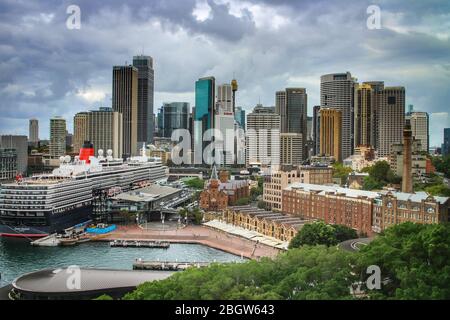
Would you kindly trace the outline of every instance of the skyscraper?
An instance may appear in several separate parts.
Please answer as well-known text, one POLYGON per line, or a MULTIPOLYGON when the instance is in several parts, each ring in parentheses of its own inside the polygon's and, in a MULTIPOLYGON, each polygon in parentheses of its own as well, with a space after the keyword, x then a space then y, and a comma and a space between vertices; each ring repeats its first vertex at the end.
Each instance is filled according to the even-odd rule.
POLYGON ((445 157, 446 156, 450 154, 450 128, 444 128, 444 141, 442 145, 442 153, 445 157))
POLYGON ((370 83, 364 83, 362 84, 355 84, 355 90, 354 123, 354 147, 363 146, 370 146, 374 147, 376 142, 375 140, 376 136, 376 119, 377 97, 377 93, 370 83))
POLYGON ((241 128, 245 130, 246 124, 246 114, 245 110, 241 107, 236 107, 235 112, 235 119, 238 124, 241 128))
POLYGON ((85 140, 87 140, 87 112, 80 112, 76 114, 75 113, 73 127, 74 128, 73 145, 73 151, 75 152, 79 152, 85 140))
POLYGON ((265 166, 272 164, 278 165, 280 161, 280 116, 276 114, 273 108, 265 107, 259 104, 253 110, 247 117, 247 129, 246 133, 247 138, 246 145, 246 164, 259 164, 265 166))
POLYGON ((285 105, 286 97, 286 91, 278 91, 276 92, 275 105, 275 113, 279 114, 281 117, 281 107, 285 105))
POLYGON ((101 108, 98 110, 94 110, 87 113, 87 124, 86 122, 87 135, 86 140, 89 140, 93 145, 95 154, 97 154, 99 149, 104 150, 104 156, 106 156, 106 151, 110 148, 113 152, 113 158, 120 158, 123 153, 122 149, 123 145, 123 116, 120 112, 115 112, 110 108, 101 108))
POLYGON ((342 161, 342 145, 341 147, 342 139, 342 111, 338 109, 334 108, 325 108, 321 107, 320 112, 320 154, 325 156, 334 157, 335 160, 339 162, 342 161))
POLYGON ((37 146, 39 142, 39 127, 38 120, 36 119, 30 119, 29 122, 29 136, 28 140, 33 146, 37 146))
MULTIPOLYGON (((306 146, 307 138, 307 96, 305 88, 286 88, 283 95, 280 90, 276 94, 276 109, 280 111, 281 125, 281 133, 288 133, 300 135, 302 139, 292 138, 292 135, 289 135, 291 143, 302 143, 302 145, 295 146, 295 149, 300 149, 301 151, 302 160, 304 160, 308 154, 306 146)), ((289 144, 282 144, 281 148, 289 144)), ((281 150, 282 154, 283 150, 281 150)))
POLYGON ((123 116, 123 148, 122 148, 124 156, 129 156, 137 153, 138 116, 138 70, 135 66, 113 66, 113 73, 112 104, 113 111, 121 112, 123 116))
POLYGON ((58 158, 65 155, 66 151, 66 120, 60 117, 56 116, 56 117, 50 119, 50 138, 49 153, 52 158, 58 158))
POLYGON ((422 151, 429 152, 429 116, 427 112, 413 112, 408 113, 407 117, 410 122, 411 126, 412 134, 413 138, 420 141, 421 145, 422 151))
POLYGON ((209 142, 203 142, 203 134, 209 129, 214 128, 215 92, 215 77, 204 77, 196 81, 195 86, 195 93, 194 136, 194 148, 201 148, 201 150, 194 150, 195 154, 195 164, 203 163, 203 150, 208 143, 209 142))
POLYGON ((314 106, 313 109, 313 139, 314 143, 313 152, 314 155, 318 155, 320 152, 320 106, 314 106))
POLYGON ((382 157, 389 156, 391 145, 401 143, 403 138, 403 130, 405 122, 405 87, 386 87, 378 92, 378 101, 376 126, 376 148, 378 152, 378 156, 382 157))
POLYGON ((173 131, 177 129, 189 129, 189 118, 190 108, 189 103, 185 102, 172 102, 170 103, 164 103, 160 113, 162 129, 161 137, 171 138, 173 131))
POLYGON ((153 58, 149 56, 139 55, 133 57, 133 66, 138 69, 138 96, 137 107, 138 111, 137 120, 137 140, 140 147, 142 143, 149 144, 153 142, 153 133, 154 127, 153 123, 154 105, 154 79, 153 58))
POLYGON ((234 113, 235 93, 231 84, 225 84, 217 86, 217 100, 215 114, 214 127, 222 133, 222 141, 218 141, 215 148, 220 148, 222 151, 222 157, 221 162, 224 164, 233 164, 235 159, 234 159, 233 155, 235 155, 234 126, 234 113))
POLYGON ((320 99, 320 103, 322 108, 331 108, 339 110, 342 112, 342 147, 341 155, 343 159, 349 157, 353 152, 353 147, 354 143, 353 141, 354 121, 353 117, 354 99, 354 88, 355 80, 351 75, 349 71, 345 73, 341 73, 329 74, 321 76, 320 99))
POLYGON ((216 114, 232 115, 234 113, 233 106, 233 93, 231 84, 224 83, 226 84, 219 85, 217 88, 217 103, 216 114))

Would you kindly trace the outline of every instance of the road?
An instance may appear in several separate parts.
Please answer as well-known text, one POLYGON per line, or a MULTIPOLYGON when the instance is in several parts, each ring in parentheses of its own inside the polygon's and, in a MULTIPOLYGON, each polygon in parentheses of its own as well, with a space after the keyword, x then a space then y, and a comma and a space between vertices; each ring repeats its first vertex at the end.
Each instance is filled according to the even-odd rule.
POLYGON ((338 244, 339 248, 340 248, 347 251, 355 252, 360 250, 360 248, 358 247, 369 244, 373 239, 374 238, 359 238, 357 239, 353 239, 345 241, 342 242, 338 244))

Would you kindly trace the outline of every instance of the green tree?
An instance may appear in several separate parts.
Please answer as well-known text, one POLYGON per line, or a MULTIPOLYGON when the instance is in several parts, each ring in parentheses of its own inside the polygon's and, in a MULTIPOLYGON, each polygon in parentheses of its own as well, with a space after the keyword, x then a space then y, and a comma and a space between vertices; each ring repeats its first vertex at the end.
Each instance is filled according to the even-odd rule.
POLYGON ((300 247, 304 245, 323 245, 330 246, 338 244, 333 226, 326 224, 322 221, 305 224, 291 241, 288 248, 296 248, 300 247))
POLYGON ((185 181, 185 185, 191 188, 196 189, 203 189, 204 187, 205 182, 204 180, 197 177, 185 181))
POLYGON ((368 191, 375 190, 379 190, 383 188, 383 183, 382 183, 378 181, 374 178, 370 176, 366 176, 368 177, 364 177, 363 189, 368 191))
POLYGON ((355 230, 346 226, 342 225, 333 225, 327 224, 322 221, 319 221, 304 225, 302 229, 301 229, 291 241, 288 248, 298 248, 305 245, 321 245, 332 246, 346 240, 358 238, 358 236, 355 230))
POLYGON ((436 156, 432 157, 431 156, 432 162, 437 171, 438 172, 442 173, 448 178, 450 178, 450 155, 444 157, 440 157, 436 156))
POLYGON ((155 281, 142 284, 133 292, 126 295, 124 299, 189 299, 195 300, 216 299, 324 299, 350 299, 349 285, 355 281, 355 277, 351 271, 356 260, 356 256, 350 253, 323 246, 310 247, 306 246, 300 249, 296 249, 280 254, 274 259, 264 258, 259 261, 249 261, 241 263, 213 264, 204 268, 191 268, 185 271, 177 273, 162 281, 155 281))
POLYGON ((236 200, 236 205, 240 206, 244 205, 248 205, 250 203, 250 199, 248 197, 244 197, 242 198, 238 198, 240 199, 236 200))
POLYGON ((338 162, 337 162, 333 164, 333 177, 336 178, 340 179, 341 183, 344 184, 347 182, 348 176, 352 171, 353 170, 349 167, 344 166, 342 163, 338 162))
POLYGON ((380 290, 368 291, 370 299, 450 299, 450 224, 426 224, 402 223, 386 229, 383 234, 368 245, 361 249, 357 263, 361 272, 365 272, 367 266, 375 265, 380 266, 383 282, 380 290))
POLYGON ((357 234, 356 230, 353 229, 344 225, 333 225, 334 230, 336 239, 337 239, 338 243, 341 242, 352 239, 354 239, 358 238, 358 234, 357 234))
POLYGON ((378 161, 373 165, 362 170, 369 173, 369 177, 364 177, 364 181, 363 190, 378 190, 389 184, 397 184, 401 183, 401 177, 399 177, 392 171, 388 162, 384 161, 378 161))
POLYGON ((261 201, 258 201, 257 206, 259 209, 266 209, 266 204, 263 200, 259 200, 261 201))

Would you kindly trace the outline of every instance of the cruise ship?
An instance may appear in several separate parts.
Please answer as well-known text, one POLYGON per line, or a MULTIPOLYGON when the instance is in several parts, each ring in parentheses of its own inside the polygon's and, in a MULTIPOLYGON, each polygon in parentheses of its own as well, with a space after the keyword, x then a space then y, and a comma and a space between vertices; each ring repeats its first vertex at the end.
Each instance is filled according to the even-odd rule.
POLYGON ((17 180, 12 183, 1 184, 0 193, 0 236, 33 238, 46 236, 52 233, 61 232, 65 229, 90 220, 93 212, 94 198, 99 194, 107 194, 113 192, 123 192, 147 183, 150 183, 167 178, 167 169, 158 158, 150 158, 145 155, 145 147, 142 148, 140 156, 130 157, 125 161, 113 158, 111 149, 105 157, 102 150, 98 150, 98 157, 94 156, 92 143, 86 142, 80 151, 80 155, 73 158, 69 156, 61 157, 59 167, 49 174, 42 174, 17 180))

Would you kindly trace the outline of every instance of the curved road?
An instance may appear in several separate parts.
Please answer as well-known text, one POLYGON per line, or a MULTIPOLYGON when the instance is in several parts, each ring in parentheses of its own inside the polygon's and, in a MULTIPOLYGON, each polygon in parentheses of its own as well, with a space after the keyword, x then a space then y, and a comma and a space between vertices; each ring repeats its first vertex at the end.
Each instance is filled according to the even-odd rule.
POLYGON ((373 239, 374 238, 359 238, 357 239, 352 239, 344 241, 338 244, 339 248, 343 249, 343 250, 355 252, 360 250, 358 247, 358 246, 365 245, 369 244, 373 239))

